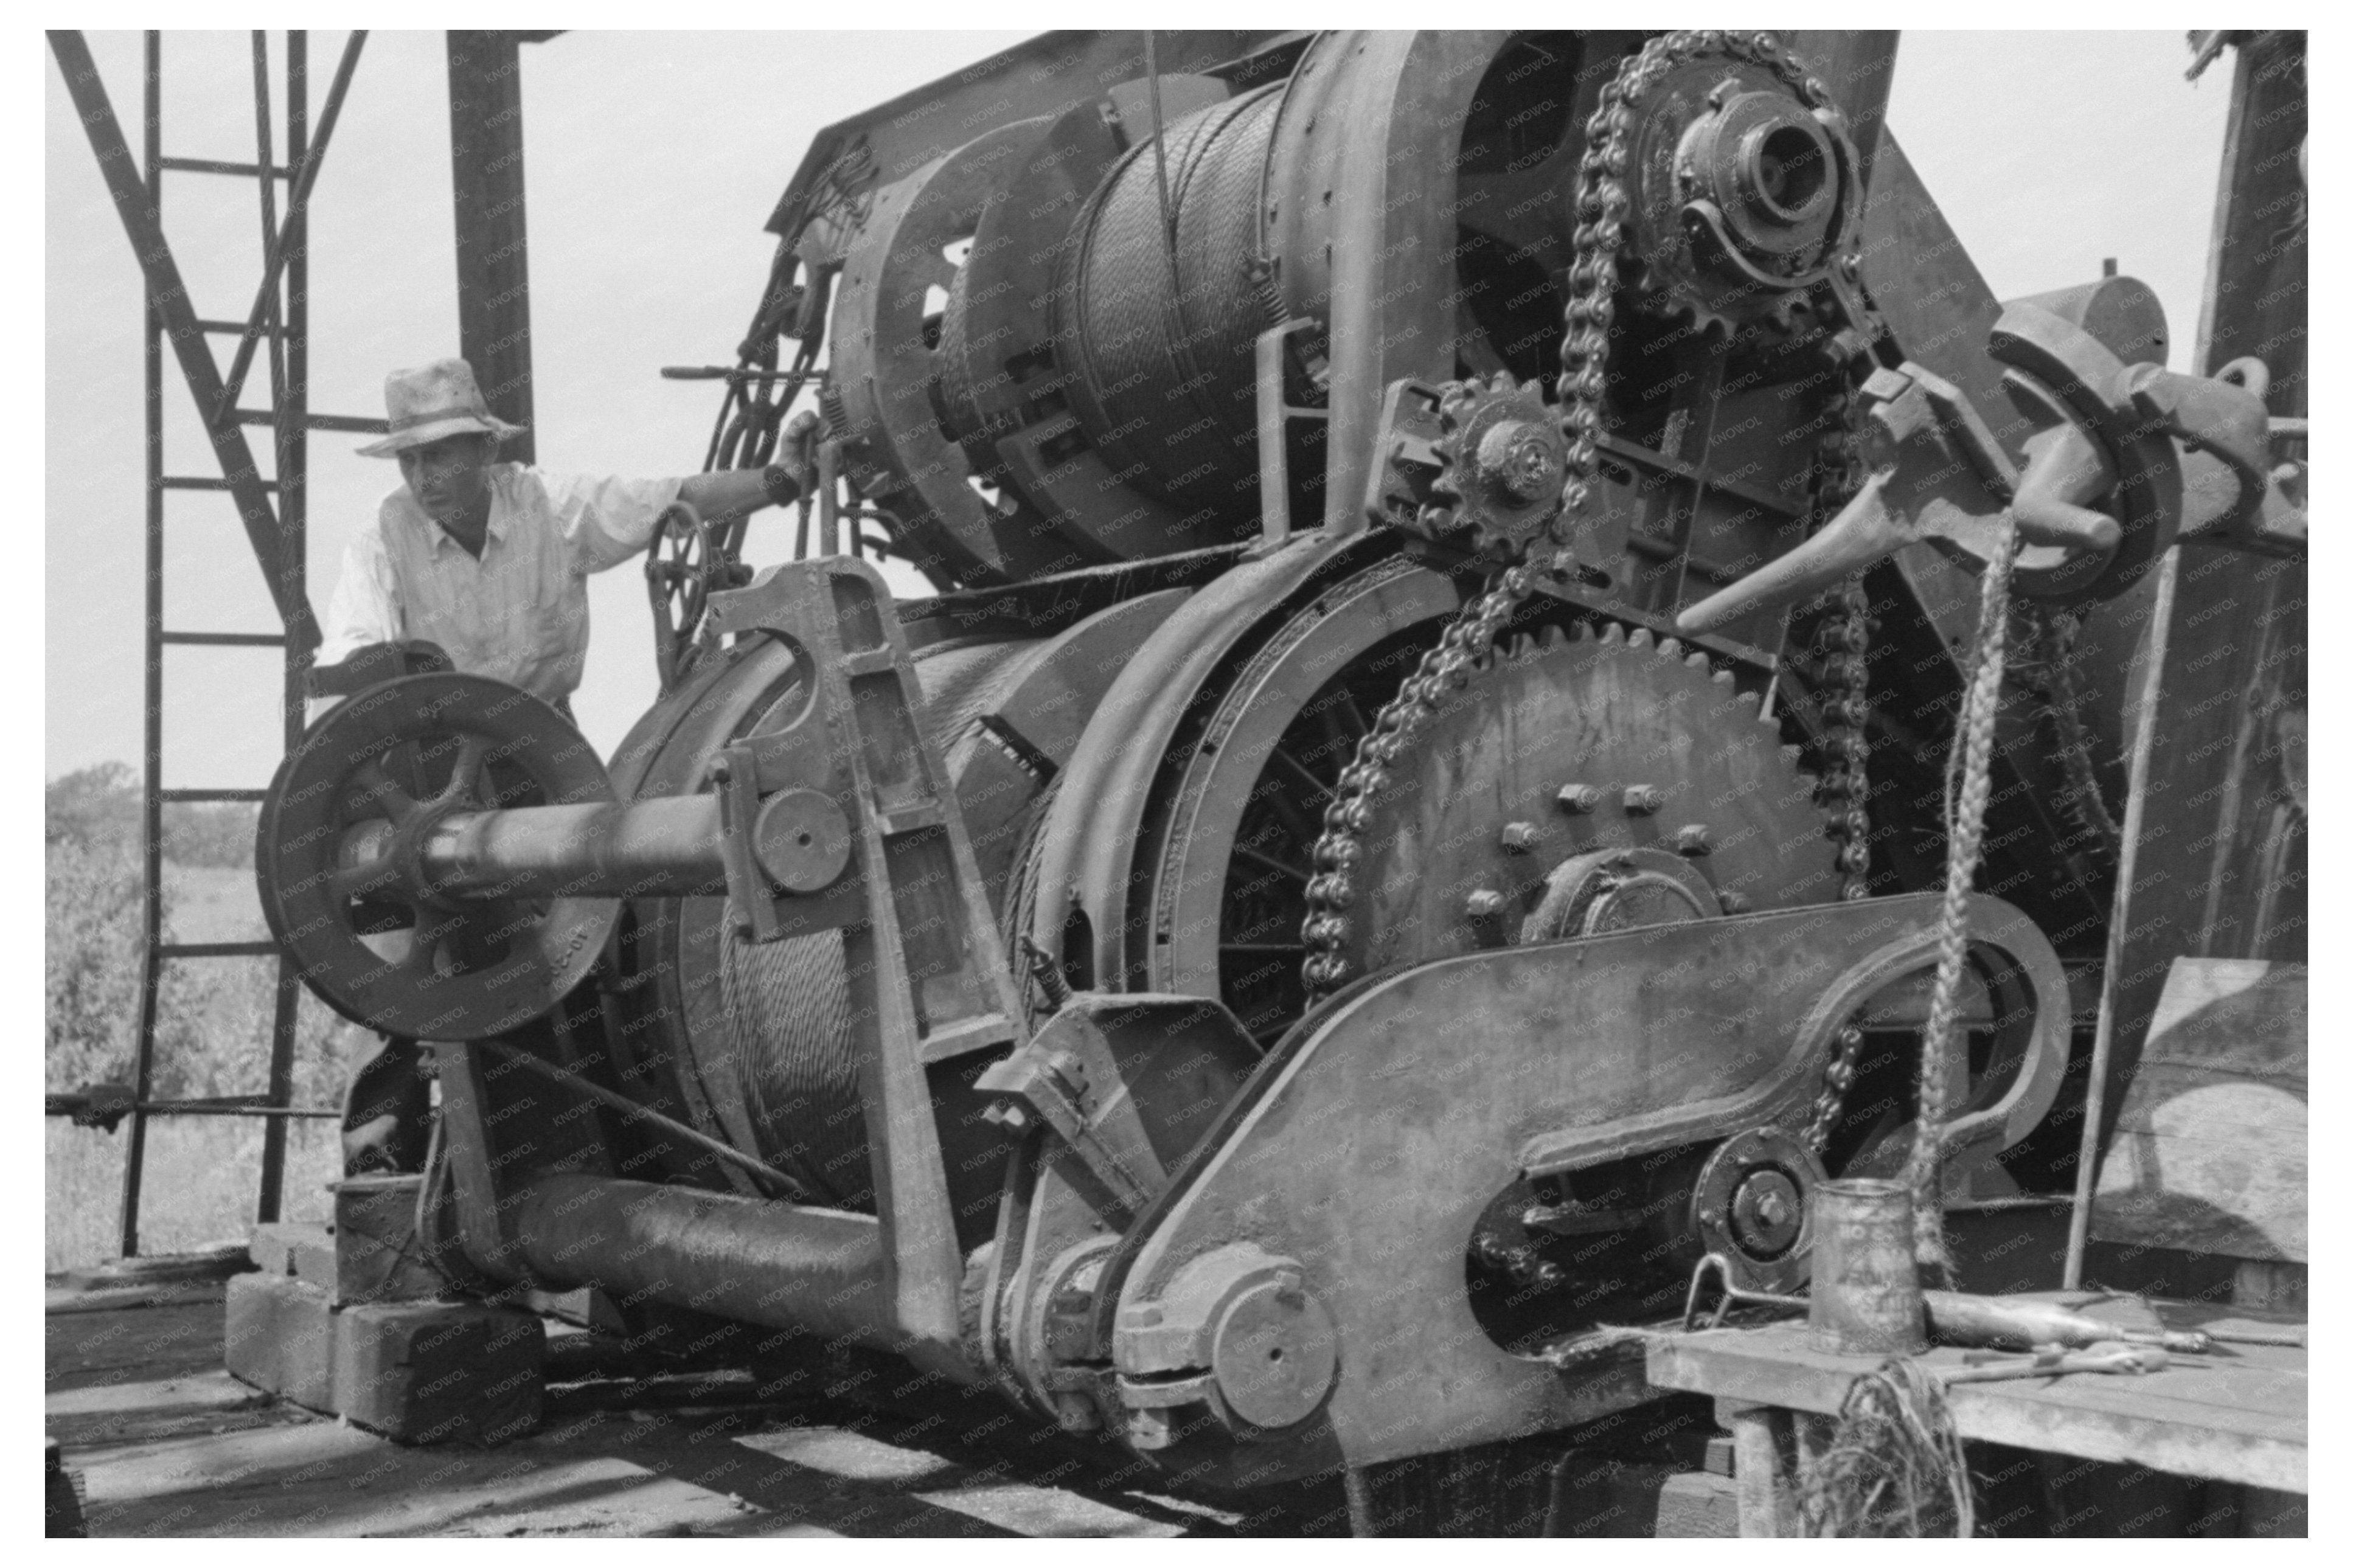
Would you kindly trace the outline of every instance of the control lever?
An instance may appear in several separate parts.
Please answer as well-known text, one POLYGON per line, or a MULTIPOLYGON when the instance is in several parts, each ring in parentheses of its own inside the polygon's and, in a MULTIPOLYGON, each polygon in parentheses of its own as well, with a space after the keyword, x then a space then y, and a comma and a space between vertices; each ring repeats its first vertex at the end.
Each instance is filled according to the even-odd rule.
POLYGON ((1763 606, 1800 601, 1910 545, 1926 542, 1973 572, 1991 559, 2006 501, 2026 546, 2042 548, 2042 555, 2021 560, 2028 573, 2113 556, 2123 536, 2117 520, 2084 505, 2113 486, 2113 468, 2091 436, 2072 423, 2053 424, 2029 439, 2027 470, 2018 472, 1964 393, 1914 362, 1898 371, 1876 370, 1860 390, 1879 449, 1892 454, 1834 519, 1796 548, 1679 616, 1678 630, 1694 634, 1725 626, 1763 606))
POLYGON ((2022 597, 2071 605, 2114 597, 2129 588, 2177 539, 2274 553, 2300 552, 2306 533, 2297 467, 2271 471, 2268 448, 2274 431, 2262 401, 2267 377, 2259 361, 2238 360, 2213 378, 2180 375, 2153 364, 2128 365, 2079 327, 2033 304, 2009 307, 1991 333, 1988 352, 2006 366, 2003 387, 2037 428, 2025 443, 2026 468, 2018 471, 1967 395, 1915 362, 1874 371, 1859 390, 1880 466, 1837 517, 1796 548, 1678 616, 1677 629, 1689 635, 1716 629, 1764 607, 1800 602, 1910 545, 1926 543, 1973 573, 1989 563, 2005 512, 2019 530, 2013 588, 2022 597))

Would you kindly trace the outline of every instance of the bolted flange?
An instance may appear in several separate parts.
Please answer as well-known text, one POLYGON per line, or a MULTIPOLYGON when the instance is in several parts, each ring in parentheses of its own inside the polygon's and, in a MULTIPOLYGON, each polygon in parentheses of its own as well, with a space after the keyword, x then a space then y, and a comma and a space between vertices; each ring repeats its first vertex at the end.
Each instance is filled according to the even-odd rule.
POLYGON ((1723 1255, 1739 1284, 1747 1289, 1788 1290, 1807 1279, 1810 1257, 1810 1197, 1826 1176, 1819 1158, 1799 1139, 1773 1125, 1741 1131, 1717 1147, 1707 1158, 1692 1194, 1691 1224, 1706 1250, 1723 1255))

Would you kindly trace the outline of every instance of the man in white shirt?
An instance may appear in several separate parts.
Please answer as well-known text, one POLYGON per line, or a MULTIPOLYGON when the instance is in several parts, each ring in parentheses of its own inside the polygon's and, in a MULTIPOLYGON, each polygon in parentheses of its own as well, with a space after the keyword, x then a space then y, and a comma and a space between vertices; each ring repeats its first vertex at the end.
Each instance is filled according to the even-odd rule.
MULTIPOLYGON (((391 433, 361 454, 397 458, 405 483, 384 498, 373 525, 357 530, 349 543, 314 661, 313 693, 342 696, 402 668, 373 650, 391 645, 430 643, 459 670, 508 680, 565 711, 584 668, 589 633, 586 577, 629 560, 651 543, 665 508, 683 499, 707 520, 731 516, 797 499, 807 470, 801 463, 659 479, 575 478, 496 460, 498 444, 521 430, 491 414, 465 360, 450 359, 386 378, 391 433)), ((805 414, 787 433, 785 449, 797 450, 815 420, 805 414)))
MULTIPOLYGON (((766 468, 656 479, 572 478, 496 459, 498 445, 522 429, 491 415, 466 361, 448 359, 386 377, 389 435, 360 452, 398 460, 404 482, 351 539, 314 660, 311 689, 314 698, 340 698, 436 661, 417 645, 432 645, 458 671, 490 676, 516 685, 570 716, 568 698, 581 679, 589 634, 586 576, 626 563, 652 542, 666 508, 682 499, 709 520, 792 501, 807 489, 813 416, 800 415, 779 447, 797 460, 766 468)), ((355 1068, 346 1096, 343 1131, 346 1174, 421 1168, 428 1100, 416 1042, 385 1037, 355 1068)))

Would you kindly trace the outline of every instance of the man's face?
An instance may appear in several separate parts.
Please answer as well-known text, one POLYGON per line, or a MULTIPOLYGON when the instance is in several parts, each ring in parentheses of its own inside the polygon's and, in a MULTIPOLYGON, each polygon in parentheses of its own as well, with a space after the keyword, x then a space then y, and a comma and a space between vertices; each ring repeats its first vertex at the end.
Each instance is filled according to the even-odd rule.
POLYGON ((489 474, 496 443, 488 434, 462 433, 404 450, 396 455, 405 481, 423 510, 437 523, 445 525, 465 517, 478 515, 488 498, 489 474))

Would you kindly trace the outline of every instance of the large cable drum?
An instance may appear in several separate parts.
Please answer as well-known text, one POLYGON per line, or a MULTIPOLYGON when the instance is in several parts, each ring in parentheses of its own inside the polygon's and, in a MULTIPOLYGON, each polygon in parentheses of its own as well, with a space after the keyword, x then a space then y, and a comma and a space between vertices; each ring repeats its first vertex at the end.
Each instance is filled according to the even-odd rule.
MULTIPOLYGON (((624 1075, 668 1079, 691 1121, 794 1176, 818 1203, 864 1211, 873 1205, 849 984, 839 931, 757 945, 738 938, 723 899, 636 900, 624 932, 617 979, 624 1075)), ((985 781, 984 797, 962 801, 976 858, 993 898, 998 895, 1044 781, 1007 763, 999 741, 980 722, 1056 639, 937 643, 914 656, 927 698, 926 728, 953 779, 985 781)), ((788 722, 801 707, 801 681, 786 646, 763 638, 728 649, 723 667, 682 696, 683 715, 624 744, 616 770, 636 752, 627 773, 638 794, 691 793, 717 747, 788 722)))
POLYGON ((1069 398, 1081 423, 1121 479, 1187 512, 1249 521, 1257 502, 1255 346, 1258 334, 1280 321, 1261 253, 1258 205, 1281 88, 1270 87, 1202 110, 1166 127, 1164 160, 1148 142, 1132 149, 1091 198, 1065 250, 1057 288, 1057 351, 1071 374, 1069 398))
MULTIPOLYGON (((873 1201, 858 1073, 851 993, 839 931, 766 944, 745 943, 723 931, 713 947, 720 999, 717 1038, 691 1042, 706 1078, 732 1077, 723 1091, 739 1100, 760 1155, 794 1173, 823 1203, 864 1211, 873 1201)), ((926 649, 914 662, 927 701, 927 728, 953 778, 963 775, 976 746, 993 743, 976 729, 996 697, 1046 645, 1042 638, 926 649)), ((976 861, 999 862, 995 838, 1026 827, 1026 810, 1003 811, 997 802, 987 843, 975 845, 976 861)))
MULTIPOLYGON (((739 938, 723 898, 636 900, 628 907, 607 992, 617 1003, 607 1033, 619 1075, 639 1097, 789 1173, 818 1204, 863 1211, 873 1205, 852 985, 838 931, 763 945, 739 938)), ((1189 593, 1168 587, 1130 595, 1089 613, 1067 613, 1050 636, 950 637, 916 649, 913 662, 925 694, 924 730, 952 783, 983 890, 1000 911, 1022 900, 1013 885, 1053 783, 1117 674, 1189 593)), ((739 640, 646 717, 613 759, 616 785, 629 796, 691 794, 704 787, 709 760, 722 747, 793 721, 805 698, 788 644, 754 637, 739 640)), ((1006 1136, 979 1114, 987 1102, 970 1085, 991 1058, 984 1052, 934 1064, 929 1069, 961 1238, 967 1250, 987 1237, 1006 1136)), ((665 1167, 674 1180, 734 1180, 728 1171, 685 1162, 665 1167)))

